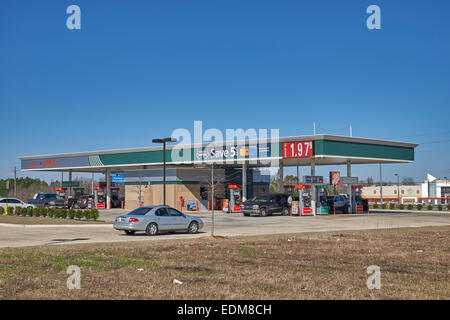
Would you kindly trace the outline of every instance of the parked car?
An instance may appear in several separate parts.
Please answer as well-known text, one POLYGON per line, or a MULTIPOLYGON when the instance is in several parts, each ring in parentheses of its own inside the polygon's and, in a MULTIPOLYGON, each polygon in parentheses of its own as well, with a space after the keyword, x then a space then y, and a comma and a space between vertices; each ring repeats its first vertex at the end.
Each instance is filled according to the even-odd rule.
POLYGON ((162 231, 174 232, 177 231, 186 231, 190 233, 197 233, 204 225, 203 221, 197 217, 185 215, 181 212, 171 207, 158 205, 160 206, 147 206, 138 208, 125 215, 117 217, 113 226, 117 230, 123 230, 128 235, 133 235, 137 231, 144 231, 148 235, 155 235, 162 231))
POLYGON ((36 208, 36 206, 32 204, 28 204, 18 199, 14 198, 0 198, 0 206, 4 208, 5 208, 7 203, 8 207, 12 207, 17 208, 15 207, 30 208, 36 208))
POLYGON ((331 195, 327 197, 328 204, 330 211, 328 212, 333 213, 335 209, 336 214, 337 213, 342 213, 346 214, 349 213, 349 204, 347 199, 346 196, 342 195, 331 195))
POLYGON ((275 213, 280 213, 283 215, 289 215, 290 211, 288 200, 289 194, 267 194, 269 195, 258 196, 251 199, 243 202, 241 211, 245 216, 249 216, 252 214, 257 214, 260 216, 264 216, 271 215, 275 213))
POLYGON ((27 204, 32 204, 36 206, 37 207, 56 207, 63 208, 67 207, 67 203, 65 199, 61 198, 56 194, 50 193, 37 193, 33 198, 27 199, 27 204))

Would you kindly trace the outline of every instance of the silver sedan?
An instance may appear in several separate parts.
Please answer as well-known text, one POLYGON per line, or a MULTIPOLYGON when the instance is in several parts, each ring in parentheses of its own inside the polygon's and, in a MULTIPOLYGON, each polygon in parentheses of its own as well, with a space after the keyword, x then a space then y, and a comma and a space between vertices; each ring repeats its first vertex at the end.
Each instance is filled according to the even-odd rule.
POLYGON ((145 206, 134 210, 125 215, 117 217, 113 226, 117 230, 123 230, 128 235, 132 235, 137 231, 144 231, 149 235, 155 235, 162 231, 172 232, 179 231, 186 231, 190 233, 196 233, 203 228, 204 224, 200 218, 192 216, 188 216, 173 208, 168 206, 145 206))

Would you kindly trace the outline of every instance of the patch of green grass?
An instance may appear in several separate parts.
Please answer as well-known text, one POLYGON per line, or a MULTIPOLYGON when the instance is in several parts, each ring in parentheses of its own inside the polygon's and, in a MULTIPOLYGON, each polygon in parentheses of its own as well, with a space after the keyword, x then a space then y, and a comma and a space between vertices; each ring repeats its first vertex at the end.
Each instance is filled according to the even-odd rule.
POLYGON ((241 257, 249 257, 262 256, 266 255, 266 252, 262 251, 258 251, 245 248, 241 248, 232 251, 233 254, 238 256, 241 257))

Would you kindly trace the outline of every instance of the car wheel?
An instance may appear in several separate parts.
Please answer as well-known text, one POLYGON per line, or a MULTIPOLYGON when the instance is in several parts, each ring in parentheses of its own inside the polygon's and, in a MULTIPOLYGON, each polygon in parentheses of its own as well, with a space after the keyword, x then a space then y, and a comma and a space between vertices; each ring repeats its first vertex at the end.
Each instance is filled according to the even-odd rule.
POLYGON ((250 214, 248 213, 243 213, 244 216, 250 216, 250 214))
POLYGON ((27 209, 34 209, 32 208, 34 207, 31 206, 27 207, 27 209))
POLYGON ((290 211, 289 213, 289 208, 285 207, 284 209, 283 207, 282 215, 285 216, 289 215, 290 211))
POLYGON ((192 234, 197 233, 198 231, 198 223, 194 221, 195 222, 191 222, 188 228, 188 232, 192 234))
POLYGON ((131 230, 126 230, 124 231, 126 235, 134 235, 135 233, 135 231, 131 230))
POLYGON ((147 235, 149 235, 153 236, 157 234, 158 232, 158 225, 157 227, 156 223, 150 223, 147 227, 145 232, 146 232, 147 235))
POLYGON ((263 208, 261 209, 260 210, 259 216, 265 217, 266 215, 267 217, 267 209, 263 208))

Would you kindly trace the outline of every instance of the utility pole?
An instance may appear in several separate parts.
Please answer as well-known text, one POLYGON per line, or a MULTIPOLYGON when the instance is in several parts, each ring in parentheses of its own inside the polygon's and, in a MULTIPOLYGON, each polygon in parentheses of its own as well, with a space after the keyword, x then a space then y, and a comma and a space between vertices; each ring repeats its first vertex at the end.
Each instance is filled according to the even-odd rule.
POLYGON ((382 205, 383 202, 383 190, 382 175, 382 167, 381 163, 379 163, 380 175, 380 201, 382 205))
POLYGON ((14 169, 14 197, 17 198, 17 171, 15 166, 14 169))
POLYGON ((395 174, 396 177, 397 175, 398 183, 398 191, 397 189, 398 197, 398 203, 400 206, 400 185, 399 178, 399 174, 395 174))

